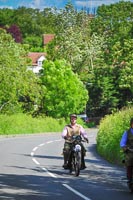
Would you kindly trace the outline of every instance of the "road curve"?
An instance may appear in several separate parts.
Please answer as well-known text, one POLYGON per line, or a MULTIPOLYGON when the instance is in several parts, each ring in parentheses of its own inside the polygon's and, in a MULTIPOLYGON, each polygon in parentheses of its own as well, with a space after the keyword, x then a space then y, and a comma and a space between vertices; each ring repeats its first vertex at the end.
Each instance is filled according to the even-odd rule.
POLYGON ((85 145, 87 152, 85 159, 86 161, 87 168, 81 171, 80 177, 75 177, 69 174, 68 170, 64 170, 62 167, 63 161, 62 150, 64 141, 62 139, 60 133, 37 134, 35 135, 27 135, 11 137, 0 137, 0 159, 1 157, 0 166, 0 200, 5 200, 9 199, 14 200, 30 200, 28 199, 37 200, 52 200, 56 199, 61 200, 83 200, 81 199, 90 200, 129 200, 133 198, 133 195, 130 194, 127 188, 125 178, 125 169, 110 164, 106 161, 101 158, 96 152, 96 141, 97 129, 87 129, 88 135, 90 143, 85 145))

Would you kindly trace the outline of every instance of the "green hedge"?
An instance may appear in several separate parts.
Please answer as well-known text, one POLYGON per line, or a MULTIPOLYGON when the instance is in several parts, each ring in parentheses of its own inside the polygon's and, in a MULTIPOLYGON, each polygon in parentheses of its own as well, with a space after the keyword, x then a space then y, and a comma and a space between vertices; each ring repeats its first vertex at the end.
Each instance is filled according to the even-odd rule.
POLYGON ((101 120, 98 133, 97 136, 97 150, 99 154, 107 160, 111 162, 111 163, 120 164, 123 158, 123 153, 121 149, 120 148, 120 142, 122 135, 126 129, 127 130, 130 126, 130 120, 132 116, 133 118, 133 107, 129 108, 127 108, 122 110, 117 113, 110 115, 107 116, 101 120))
POLYGON ((62 131, 63 126, 65 125, 65 121, 62 119, 57 120, 50 117, 44 117, 34 118, 30 115, 22 114, 16 114, 14 115, 0 115, 0 135, 18 134, 23 134, 38 133, 53 132, 57 132, 62 131))

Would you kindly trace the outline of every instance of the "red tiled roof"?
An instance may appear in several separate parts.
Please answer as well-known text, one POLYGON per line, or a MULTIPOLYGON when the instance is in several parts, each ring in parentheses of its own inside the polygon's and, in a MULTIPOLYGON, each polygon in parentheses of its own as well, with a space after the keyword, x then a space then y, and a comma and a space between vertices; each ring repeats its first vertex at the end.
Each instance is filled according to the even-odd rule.
POLYGON ((55 35, 56 34, 43 34, 43 44, 46 45, 47 44, 54 39, 55 35))
POLYGON ((30 57, 32 61, 32 65, 35 65, 33 66, 37 65, 37 63, 38 59, 42 56, 46 57, 46 53, 34 52, 30 52, 28 55, 29 59, 30 57))

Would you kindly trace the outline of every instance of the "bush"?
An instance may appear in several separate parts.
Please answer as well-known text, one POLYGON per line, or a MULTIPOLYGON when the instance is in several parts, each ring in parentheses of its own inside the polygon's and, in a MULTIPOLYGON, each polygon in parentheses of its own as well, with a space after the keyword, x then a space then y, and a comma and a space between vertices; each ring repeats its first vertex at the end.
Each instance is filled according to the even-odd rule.
POLYGON ((126 129, 127 130, 130 126, 130 120, 132 116, 133 118, 133 107, 129 108, 127 108, 122 110, 117 113, 110 115, 107 116, 101 120, 98 133, 97 136, 97 149, 98 153, 102 156, 107 160, 113 163, 117 164, 121 164, 123 154, 120 148, 120 142, 122 135, 126 129))
POLYGON ((57 132, 62 131, 63 128, 65 124, 65 120, 61 119, 57 120, 50 117, 44 117, 34 118, 30 115, 22 114, 17 114, 13 115, 0 115, 0 120, 1 124, 0 129, 0 135, 18 134, 23 134, 38 133, 53 132, 57 132))

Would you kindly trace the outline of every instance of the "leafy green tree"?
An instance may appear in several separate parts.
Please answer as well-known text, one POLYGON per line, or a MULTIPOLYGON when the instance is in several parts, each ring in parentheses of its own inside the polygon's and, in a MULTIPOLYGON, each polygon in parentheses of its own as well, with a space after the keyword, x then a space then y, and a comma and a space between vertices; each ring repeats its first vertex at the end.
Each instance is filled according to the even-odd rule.
POLYGON ((99 116, 103 117, 105 114, 109 114, 116 110, 119 104, 119 101, 117 87, 117 80, 115 76, 114 70, 111 66, 110 68, 107 66, 103 66, 102 68, 100 67, 94 68, 93 73, 93 77, 91 73, 90 76, 88 80, 88 83, 90 82, 87 87, 89 91, 89 99, 87 107, 87 111, 88 115, 93 117, 95 116, 99 116))
POLYGON ((97 66, 89 76, 88 82, 94 83, 89 87, 90 94, 89 105, 92 105, 88 109, 90 113, 95 113, 95 115, 103 114, 103 116, 123 107, 132 104, 133 100, 133 93, 132 89, 133 85, 133 76, 132 63, 133 53, 132 44, 133 46, 132 37, 132 20, 133 16, 132 15, 133 9, 132 2, 125 2, 121 1, 121 2, 115 4, 107 5, 103 5, 98 8, 96 17, 91 21, 91 29, 92 33, 96 31, 98 35, 99 34, 104 36, 106 46, 103 50, 102 59, 98 59, 97 66), (91 80, 93 76, 94 80, 91 80), (96 95, 98 97, 96 100, 96 95))
POLYGON ((30 110, 34 108, 34 104, 37 104, 39 100, 40 92, 40 88, 38 83, 39 81, 38 79, 31 71, 27 70, 28 65, 29 65, 27 58, 27 54, 24 50, 21 44, 15 43, 10 34, 7 34, 4 29, 0 29, 0 112, 16 112, 16 109, 24 107, 29 110, 30 110))
POLYGON ((0 12, 0 26, 4 27, 5 26, 9 27, 9 26, 13 24, 14 10, 12 9, 7 8, 3 8, 3 10, 1 7, 0 12))
POLYGON ((32 36, 28 36, 24 39, 23 43, 29 45, 29 51, 34 52, 43 52, 44 49, 42 45, 42 37, 31 35, 32 36))
POLYGON ((43 97, 42 101, 43 111, 46 115, 59 118, 62 117, 68 117, 69 114, 73 112, 78 113, 82 112, 85 108, 86 103, 88 98, 88 94, 86 89, 83 84, 78 77, 72 70, 70 64, 69 66, 65 60, 57 60, 53 62, 51 61, 46 61, 45 60, 43 73, 41 77, 42 83, 44 87, 44 92, 42 95, 43 97))
POLYGON ((103 34, 106 40, 107 45, 107 49, 105 53, 105 57, 107 65, 108 64, 112 64, 114 58, 113 57, 112 47, 119 41, 122 48, 125 38, 126 39, 132 39, 132 30, 133 30, 132 26, 133 14, 132 16, 133 10, 133 3, 129 1, 128 2, 122 1, 119 2, 114 4, 108 5, 103 5, 99 7, 98 8, 96 17, 91 21, 91 31, 99 33, 100 35, 103 34))

